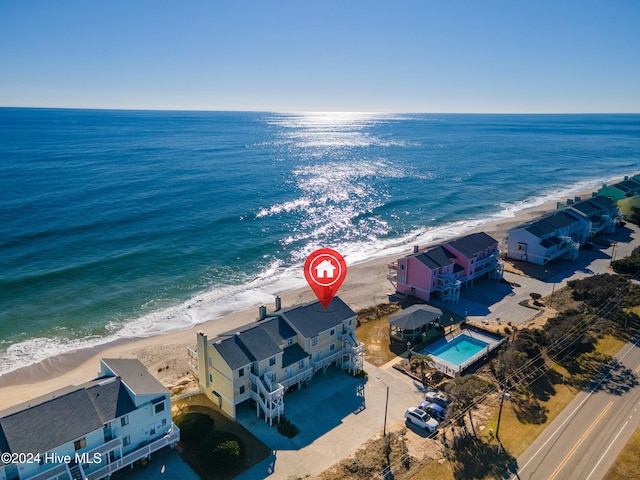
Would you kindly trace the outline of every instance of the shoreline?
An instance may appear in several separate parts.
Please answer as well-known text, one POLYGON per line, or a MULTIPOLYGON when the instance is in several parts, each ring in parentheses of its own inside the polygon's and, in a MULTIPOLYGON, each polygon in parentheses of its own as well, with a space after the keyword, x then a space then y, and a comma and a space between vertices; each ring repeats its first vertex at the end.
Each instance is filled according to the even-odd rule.
MULTIPOLYGON (((186 347, 196 344, 196 332, 203 329, 210 338, 246 325, 257 319, 259 310, 255 308, 232 313, 185 329, 142 338, 121 339, 100 345, 60 354, 31 365, 0 375, 0 410, 26 401, 67 385, 78 384, 94 379, 97 375, 100 358, 138 358, 163 385, 175 385, 184 381, 190 374, 188 369, 186 347)), ((372 259, 350 266, 347 277, 339 292, 340 297, 354 310, 387 302, 389 295, 395 293, 393 286, 387 279, 388 263, 410 253, 413 249, 408 245, 406 252, 372 259)), ((566 195, 516 212, 513 217, 490 220, 464 233, 466 234, 483 231, 502 243, 507 230, 555 209, 557 202, 566 200, 566 195)), ((284 308, 315 300, 313 292, 306 286, 279 294, 284 308)), ((586 199, 600 187, 593 187, 571 195, 586 199)), ((267 305, 268 311, 273 311, 275 305, 267 305)))

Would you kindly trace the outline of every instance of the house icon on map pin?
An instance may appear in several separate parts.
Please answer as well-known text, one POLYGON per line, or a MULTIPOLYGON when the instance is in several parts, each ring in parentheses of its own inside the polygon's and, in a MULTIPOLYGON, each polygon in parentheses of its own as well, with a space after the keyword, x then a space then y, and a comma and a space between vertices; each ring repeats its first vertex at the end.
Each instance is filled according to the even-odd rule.
POLYGON ((337 267, 333 265, 330 261, 325 259, 315 267, 316 273, 316 278, 334 278, 334 271, 337 267))

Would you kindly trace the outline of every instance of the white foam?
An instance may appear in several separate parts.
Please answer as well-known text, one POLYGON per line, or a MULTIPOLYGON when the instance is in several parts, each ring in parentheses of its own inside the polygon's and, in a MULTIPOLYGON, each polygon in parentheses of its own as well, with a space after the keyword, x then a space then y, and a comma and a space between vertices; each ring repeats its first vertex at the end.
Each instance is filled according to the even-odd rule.
MULTIPOLYGON (((236 312, 254 308, 260 305, 273 303, 276 295, 304 286, 305 282, 301 267, 307 255, 317 248, 324 246, 320 243, 323 236, 316 231, 313 238, 307 238, 304 246, 292 254, 295 264, 284 267, 281 260, 275 260, 251 280, 239 285, 217 285, 181 304, 150 313, 128 321, 124 325, 114 322, 107 326, 110 335, 69 339, 63 336, 48 338, 33 338, 10 345, 0 356, 0 375, 33 364, 62 353, 105 344, 118 339, 146 337, 183 329, 236 312)), ((419 228, 399 238, 383 239, 373 233, 366 241, 352 242, 347 241, 332 246, 342 253, 348 265, 358 264, 371 259, 406 253, 409 247, 416 244, 425 245, 461 235, 488 222, 513 217, 521 211, 539 206, 550 201, 563 200, 577 193, 603 184, 602 180, 594 179, 576 183, 564 189, 550 190, 530 199, 502 205, 501 210, 478 217, 433 227, 419 228)), ((619 179, 616 177, 603 183, 619 179)))

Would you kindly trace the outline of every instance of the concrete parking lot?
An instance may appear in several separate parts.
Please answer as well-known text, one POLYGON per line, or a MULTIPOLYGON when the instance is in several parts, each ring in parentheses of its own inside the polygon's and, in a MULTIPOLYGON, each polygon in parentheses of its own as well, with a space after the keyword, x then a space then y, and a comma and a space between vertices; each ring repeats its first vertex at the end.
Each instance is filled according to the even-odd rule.
POLYGON ((404 412, 410 406, 417 406, 424 398, 424 392, 421 384, 393 369, 381 369, 365 362, 366 379, 356 379, 334 367, 329 368, 326 373, 318 372, 307 387, 285 395, 285 415, 300 429, 300 434, 292 439, 285 438, 256 415, 256 411, 247 407, 240 411, 238 421, 272 449, 272 456, 238 477, 243 480, 272 479, 283 479, 318 474, 352 453, 370 438, 383 431, 387 390, 389 386, 387 425, 404 421, 404 412))

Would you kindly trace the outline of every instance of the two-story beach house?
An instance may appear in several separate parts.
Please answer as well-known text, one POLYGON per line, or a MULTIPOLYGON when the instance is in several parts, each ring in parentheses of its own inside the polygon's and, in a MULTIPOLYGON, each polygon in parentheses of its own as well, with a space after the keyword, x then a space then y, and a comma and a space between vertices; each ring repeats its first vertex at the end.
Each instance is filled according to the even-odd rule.
POLYGON ((634 208, 640 208, 640 175, 635 175, 631 177, 625 176, 623 181, 610 185, 603 184, 597 193, 600 196, 608 197, 616 202, 619 212, 625 215, 631 215, 634 208))
POLYGON ((520 225, 508 231, 508 244, 507 257, 532 263, 542 265, 557 259, 577 259, 579 252, 580 242, 584 235, 584 225, 574 216, 565 211, 557 211, 520 225))
POLYGON ((491 279, 500 280, 503 275, 503 265, 499 260, 498 241, 482 231, 462 237, 421 251, 415 246, 414 253, 398 260, 394 265, 396 289, 398 293, 415 296, 426 301, 431 300, 431 295, 435 293, 444 301, 455 303, 459 301, 461 287, 473 285, 474 280, 481 277, 487 277, 491 279))
POLYGON ((149 456, 154 452, 168 445, 173 446, 179 439, 181 431, 171 422, 170 392, 136 359, 101 359, 98 379, 80 385, 63 388, 0 412, 0 451, 4 454, 0 463, 0 480, 95 480, 108 478, 115 472, 149 456))
POLYGON ((589 237, 593 237, 601 233, 613 233, 618 223, 618 209, 615 201, 607 197, 601 196, 595 196, 585 200, 579 200, 577 197, 575 202, 568 202, 564 210, 571 215, 580 221, 583 231, 583 235, 579 243, 584 244, 589 237))
POLYGON ((508 231, 508 247, 507 256, 513 259, 543 265, 558 259, 565 259, 574 260, 578 257, 580 246, 585 244, 589 237, 602 233, 609 233, 615 230, 618 219, 618 210, 614 200, 606 197, 597 195, 583 201, 578 197, 565 203, 559 203, 557 211, 520 225, 508 231))
POLYGON ((284 413, 284 395, 288 388, 300 386, 320 370, 325 370, 331 363, 355 375, 363 368, 364 347, 355 334, 356 314, 339 297, 335 297, 325 309, 319 302, 315 302, 282 310, 279 296, 276 300, 276 311, 268 314, 265 306, 260 307, 258 320, 241 329, 209 340, 204 332, 197 333, 197 344, 188 349, 191 369, 204 393, 229 416, 235 418, 239 404, 255 402, 256 414, 270 423, 284 413))

